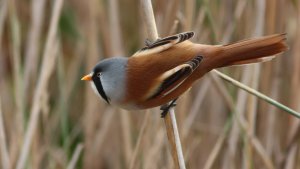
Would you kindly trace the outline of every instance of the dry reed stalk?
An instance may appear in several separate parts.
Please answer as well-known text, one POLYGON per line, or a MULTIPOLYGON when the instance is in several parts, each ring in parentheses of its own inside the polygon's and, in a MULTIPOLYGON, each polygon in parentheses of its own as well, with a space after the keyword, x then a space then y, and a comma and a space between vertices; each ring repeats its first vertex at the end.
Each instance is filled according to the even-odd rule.
POLYGON ((254 147, 256 151, 262 159, 263 161, 263 162, 267 168, 268 169, 275 169, 275 166, 265 150, 263 146, 256 137, 252 137, 252 139, 250 139, 252 145, 250 145, 254 147))
POLYGON ((120 110, 120 118, 122 126, 121 127, 122 135, 123 139, 124 157, 125 155, 126 165, 128 167, 130 167, 131 159, 131 158, 133 155, 132 141, 131 130, 131 123, 129 114, 130 112, 124 110, 120 110))
MULTIPOLYGON (((250 142, 252 147, 254 148, 263 161, 265 165, 269 168, 274 168, 274 166, 271 160, 268 156, 266 152, 261 144, 257 138, 247 129, 248 123, 243 116, 242 116, 238 113, 237 108, 242 107, 240 106, 236 108, 232 99, 229 95, 227 91, 224 87, 225 86, 220 84, 219 85, 220 81, 214 77, 217 75, 213 75, 212 78, 216 85, 218 90, 219 90, 222 97, 224 97, 225 100, 227 104, 236 117, 234 118, 236 119, 238 124, 241 129, 246 135, 245 135, 250 142)), ((229 167, 230 164, 226 163, 222 166, 224 167, 229 167)), ((227 160, 226 158, 223 159, 227 160)))
POLYGON ((256 151, 261 158, 263 162, 268 169, 275 169, 275 167, 271 159, 268 155, 266 150, 265 150, 263 146, 260 142, 258 138, 250 132, 247 128, 249 125, 247 121, 242 116, 238 116, 237 118, 239 125, 243 131, 244 131, 246 135, 245 135, 251 144, 251 145, 256 151))
MULTIPOLYGON (((161 119, 157 118, 157 113, 159 113, 160 112, 153 110, 155 109, 149 109, 149 118, 147 127, 145 132, 146 132, 142 143, 143 151, 139 152, 142 154, 140 156, 144 157, 143 160, 139 160, 140 166, 142 166, 141 168, 149 169, 154 168, 161 168, 159 161, 163 161, 163 164, 167 164, 165 160, 161 160, 164 156, 165 154, 161 153, 163 152, 162 150, 167 146, 167 142, 164 136, 165 133, 163 128, 163 124, 161 123, 161 119), (153 163, 153 161, 157 161, 157 163, 153 163)), ((167 158, 170 157, 169 155, 167 158)))
POLYGON ((299 150, 299 146, 297 144, 293 144, 293 145, 287 154, 285 158, 286 161, 285 162, 284 169, 294 169, 298 167, 296 167, 297 165, 297 151, 299 150))
MULTIPOLYGON (((299 56, 293 58, 293 64, 294 71, 293 71, 295 75, 291 83, 292 85, 291 90, 290 92, 292 96, 291 107, 292 107, 297 110, 300 111, 300 107, 299 104, 300 100, 300 96, 296 94, 295 95, 295 91, 298 91, 300 86, 300 57, 298 49, 298 45, 300 45, 300 40, 297 41, 295 46, 297 46, 293 52, 294 52, 294 56, 299 56)), ((288 147, 299 138, 300 134, 300 122, 298 119, 292 120, 291 118, 291 126, 288 134, 287 143, 287 147, 288 147)), ((300 30, 299 33, 299 38, 297 39, 300 39, 300 30)), ((300 24, 300 21, 299 22, 300 24)))
MULTIPOLYGON (((4 27, 5 23, 4 25, 7 16, 7 12, 8 4, 7 0, 3 0, 0 4, 0 37, 4 37, 2 36, 3 34, 4 27)), ((0 50, 2 47, 2 38, 0 41, 0 50)))
MULTIPOLYGON (((217 140, 217 141, 212 150, 208 156, 207 160, 204 165, 204 168, 207 169, 212 168, 214 163, 215 163, 218 156, 219 155, 221 154, 222 146, 224 143, 225 145, 226 138, 230 129, 231 129, 232 125, 232 120, 231 120, 226 124, 224 129, 222 133, 217 140)), ((211 73, 209 77, 210 77, 213 82, 213 84, 216 88, 225 101, 225 102, 229 108, 230 109, 234 112, 235 110, 235 105, 233 100, 224 85, 221 81, 221 79, 217 77, 217 75, 211 73)), ((229 164, 225 165, 227 166, 222 166, 224 167, 228 167, 229 164)))
MULTIPOLYGON (((222 163, 223 168, 231 168, 234 164, 235 154, 236 150, 235 148, 235 144, 237 144, 238 130, 239 130, 238 123, 236 119, 238 115, 234 114, 234 119, 230 133, 230 135, 228 138, 229 145, 228 149, 225 153, 224 157, 223 158, 223 165, 222 163)), ((233 100, 222 82, 217 76, 216 74, 211 73, 210 76, 212 79, 214 83, 214 84, 221 95, 224 99, 227 105, 231 110, 232 112, 236 112, 234 110, 239 108, 239 109, 243 108, 241 106, 237 107, 238 103, 235 105, 233 100)), ((237 97, 239 101, 245 103, 245 95, 246 94, 242 95, 244 93, 240 92, 237 97)), ((249 76, 250 71, 246 71, 248 70, 246 68, 244 76, 243 83, 247 82, 247 80, 249 76)), ((209 158, 213 158, 211 157, 209 156, 209 158)))
POLYGON ((1 155, 1 159, 2 163, 1 161, 2 167, 4 169, 10 169, 11 164, 10 161, 8 150, 8 146, 6 142, 5 126, 3 122, 3 116, 1 102, 1 96, 0 99, 0 141, 1 155))
POLYGON ((185 164, 180 140, 179 135, 174 109, 170 109, 168 114, 171 114, 166 116, 164 119, 166 127, 169 143, 171 147, 172 151, 172 154, 174 162, 175 168, 181 169, 185 169, 185 164))
POLYGON ((226 138, 228 134, 229 126, 226 126, 224 130, 220 136, 219 137, 216 143, 215 144, 215 145, 211 152, 208 156, 208 157, 203 168, 206 169, 211 169, 216 160, 222 149, 223 144, 224 145, 226 138))
POLYGON ((78 161, 80 155, 83 149, 83 145, 82 144, 78 144, 76 147, 71 159, 67 167, 67 169, 74 169, 76 168, 76 164, 78 161))
POLYGON ((158 38, 158 34, 156 26, 154 14, 153 12, 151 0, 141 0, 141 7, 142 15, 144 23, 148 36, 149 39, 153 41, 154 41, 158 38))
MULTIPOLYGON (((75 138, 71 137, 72 135, 68 132, 71 130, 76 131, 78 130, 71 128, 72 122, 67 118, 71 115, 73 103, 71 98, 74 97, 74 92, 78 92, 74 88, 78 82, 78 74, 76 74, 82 62, 83 54, 83 46, 79 43, 74 44, 79 47, 75 47, 74 56, 71 61, 65 60, 71 65, 67 68, 64 58, 65 58, 64 53, 60 50, 60 57, 58 58, 57 69, 58 85, 58 89, 60 94, 57 100, 57 110, 52 111, 52 115, 53 114, 59 117, 52 121, 57 121, 50 123, 53 126, 61 126, 62 142, 62 146, 65 154, 70 154, 72 148, 71 143, 75 138)), ((49 96, 45 96, 44 102, 42 110, 43 118, 43 123, 47 123, 48 119, 52 117, 49 115, 50 109, 48 102, 49 96)), ((47 145, 52 143, 46 143, 47 145)), ((48 136, 51 137, 51 135, 48 136)))
MULTIPOLYGON (((1 164, 3 169, 10 169, 11 167, 11 161, 9 156, 8 147, 8 146, 6 142, 5 125, 3 120, 2 105, 1 107, 2 102, 1 101, 1 97, 3 93, 1 93, 0 96, 0 145, 1 153, 0 151, 1 157, 1 164)), ((7 5, 8 7, 7 1, 2 1, 0 4, 0 36, 1 38, 3 34, 4 24, 5 21, 7 16, 7 5)), ((0 39, 0 51, 2 51, 2 39, 0 39)), ((0 84, 0 88, 3 88, 2 83, 1 81, 0 84)), ((0 57, 3 58, 2 53, 0 53, 0 57)), ((2 78, 5 76, 0 75, 2 78)), ((13 145, 12 142, 11 145, 13 145)))
POLYGON ((21 169, 24 168, 29 152, 29 150, 31 146, 32 140, 36 131, 37 125, 39 118, 40 113, 42 106, 42 98, 45 91, 46 93, 49 79, 54 67, 54 64, 56 59, 58 44, 57 39, 52 46, 51 50, 50 52, 49 50, 47 55, 49 59, 44 59, 49 61, 44 61, 44 71, 41 72, 35 93, 33 101, 34 103, 31 110, 31 115, 29 119, 29 123, 25 134, 25 139, 23 143, 21 151, 17 165, 17 169, 21 169), (51 58, 50 55, 54 55, 51 58))
MULTIPOLYGON (((279 166, 280 166, 288 165, 286 163, 291 160, 288 158, 293 156, 289 155, 294 152, 291 151, 293 151, 292 148, 296 146, 298 146, 298 141, 300 136, 299 132, 300 134, 299 128, 300 130, 299 125, 299 123, 292 123, 292 127, 289 137, 287 139, 286 148, 286 152, 284 157, 282 157, 282 158, 279 162, 279 166)), ((294 157, 295 159, 296 157, 296 156, 294 157)), ((299 108, 300 110, 300 107, 299 108)))
POLYGON ((191 29, 193 24, 195 11, 195 7, 196 1, 194 0, 189 0, 185 1, 185 22, 184 27, 183 29, 187 31, 191 29))
MULTIPOLYGON (((68 106, 70 103, 67 96, 67 91, 66 89, 73 86, 66 84, 66 79, 67 79, 66 75, 65 70, 64 56, 60 48, 59 50, 59 56, 60 56, 57 60, 56 69, 58 81, 58 85, 59 97, 57 103, 58 101, 57 111, 54 111, 58 114, 59 118, 60 126, 63 139, 62 140, 62 145, 66 154, 69 154, 68 143, 69 141, 68 132, 70 129, 68 119, 68 106)), ((42 110, 44 116, 48 117, 49 115, 49 108, 47 108, 47 104, 49 97, 47 94, 44 94, 43 101, 43 106, 41 110, 42 110)), ((38 147, 37 150, 39 149, 38 147)))
MULTIPOLYGON (((169 112, 164 119, 169 142, 170 145, 172 150, 172 156, 175 164, 175 168, 185 169, 185 165, 182 151, 176 120, 175 113, 173 108, 171 108, 169 112)), ((156 29, 156 25, 153 11, 152 6, 151 0, 141 0, 141 5, 144 19, 148 35, 148 36, 152 41, 157 39, 158 38, 158 34, 156 29)))
POLYGON ((232 35, 234 31, 237 26, 236 22, 240 20, 242 16, 245 11, 245 8, 248 1, 246 0, 239 0, 237 3, 236 7, 234 11, 234 22, 229 25, 228 26, 225 30, 224 37, 223 35, 222 42, 224 43, 228 43, 232 37, 232 35))
MULTIPOLYGON (((201 144, 202 140, 200 139, 194 139, 187 145, 190 145, 186 148, 185 153, 185 159, 191 159, 193 158, 195 153, 198 153, 197 147, 200 146, 201 146, 201 144)), ((191 163, 190 165, 191 161, 189 161, 188 163, 187 161, 187 166, 189 166, 190 168, 194 168, 196 167, 192 167, 191 163)), ((171 163, 173 163, 172 160, 173 159, 170 159, 171 163)), ((198 156, 197 159, 200 159, 198 156)), ((171 168, 170 166, 169 168, 171 168)))
MULTIPOLYGON (((110 0, 108 4, 109 8, 109 17, 110 37, 110 43, 111 49, 110 54, 111 52, 112 56, 125 56, 125 54, 123 46, 122 34, 120 25, 119 12, 119 4, 117 0, 110 0)), ((126 111, 122 111, 121 109, 120 114, 120 116, 117 116, 120 118, 122 126, 121 128, 122 130, 122 134, 124 142, 123 146, 124 150, 124 155, 127 168, 128 167, 129 167, 132 154, 132 144, 131 135, 130 130, 131 132, 130 126, 129 113, 126 111)))
MULTIPOLYGON (((278 9, 277 5, 278 1, 270 2, 270 0, 267 0, 266 5, 267 7, 265 17, 265 34, 271 34, 275 32, 280 31, 277 26, 280 22, 280 20, 276 14, 278 10, 278 9)), ((260 79, 262 79, 260 85, 259 83, 260 90, 270 96, 271 92, 270 86, 272 86, 273 74, 274 65, 277 61, 282 59, 282 57, 281 57, 271 62, 267 62, 263 65, 260 79)), ((265 103, 260 102, 260 106, 259 107, 258 112, 264 112, 269 110, 270 105, 265 103)), ((269 114, 265 114, 264 116, 263 114, 259 121, 257 121, 259 126, 260 120, 264 121, 268 120, 269 116, 269 114)), ((266 137, 262 138, 263 139, 265 143, 266 137)), ((267 131, 266 129, 262 132, 266 133, 267 131)), ((268 127, 263 127, 267 129, 268 127)), ((267 124, 269 123, 265 123, 263 124, 267 124)))
MULTIPOLYGON (((230 155, 225 156, 224 162, 227 163, 222 167, 227 167, 231 168, 235 165, 237 165, 233 162, 236 158, 235 155, 236 149, 235 149, 237 142, 239 133, 239 129, 238 128, 237 123, 234 123, 232 130, 231 135, 229 138, 231 144, 229 144, 231 148, 229 148, 230 155), (231 160, 228 160, 228 158, 231 158, 231 160), (231 164, 228 163, 232 162, 231 163, 231 164)), ((236 7, 234 13, 234 18, 235 20, 239 20, 241 16, 241 14, 246 4, 246 1, 239 1, 239 2, 236 7)), ((229 39, 230 38, 233 32, 234 24, 230 24, 227 28, 223 37, 223 43, 228 43, 229 39)), ((239 93, 244 95, 238 95, 244 99, 239 98, 237 99, 240 103, 237 103, 237 104, 239 108, 238 109, 243 109, 243 105, 245 104, 240 104, 243 102, 245 103, 246 99, 246 97, 245 93, 239 93)), ((248 163, 242 165, 247 168, 249 167, 248 163)), ((226 101, 228 102, 230 107, 234 105, 232 104, 234 103, 226 101)), ((246 144, 245 150, 248 150, 249 148, 248 144, 246 144)), ((250 156, 244 155, 244 157, 248 157, 250 156)), ((251 160, 245 160, 248 162, 251 160)), ((243 112, 242 110, 240 111, 237 112, 243 112)), ((243 77, 248 77, 244 75, 243 77)), ((247 151, 243 151, 246 152, 247 154, 247 151)), ((216 79, 213 80, 216 81, 216 79)), ((229 98, 225 99, 228 100, 228 99, 229 98)), ((252 107, 254 106, 255 108, 254 104, 252 107)), ((241 114, 238 115, 241 116, 241 114)), ((247 143, 247 138, 246 141, 247 143)))
POLYGON ((112 123, 113 117, 114 119, 115 112, 116 110, 112 108, 108 108, 104 111, 103 115, 101 123, 100 121, 101 127, 100 125, 99 130, 95 133, 95 138, 92 145, 94 145, 92 151, 99 151, 101 148, 105 139, 109 128, 112 123))
MULTIPOLYGON (((257 112, 258 111, 257 104, 258 104, 257 100, 258 99, 253 96, 249 96, 248 101, 246 118, 248 119, 248 123, 249 125, 247 128, 247 129, 250 134, 251 135, 255 135, 256 122, 257 112)), ((245 147, 244 145, 243 162, 243 167, 247 169, 251 169, 253 166, 253 148, 251 142, 248 140, 250 139, 245 138, 244 141, 245 147)), ((253 72, 252 77, 250 84, 251 87, 255 89, 259 88, 258 87, 259 74, 260 70, 260 66, 259 65, 255 65, 252 69, 253 72)))
POLYGON ((235 109, 235 105, 234 101, 232 97, 228 91, 228 90, 220 78, 215 74, 210 73, 209 76, 210 77, 212 81, 214 86, 215 86, 218 91, 218 92, 223 98, 226 104, 229 108, 229 109, 233 110, 235 109))
POLYGON ((17 15, 16 3, 14 0, 12 1, 8 1, 8 7, 9 21, 11 32, 11 37, 12 45, 11 52, 13 56, 12 60, 13 62, 12 66, 13 68, 13 79, 15 92, 14 93, 16 117, 16 124, 18 131, 17 130, 18 135, 23 136, 24 116, 24 97, 23 93, 24 89, 22 85, 23 79, 23 75, 21 68, 21 35, 20 24, 19 19, 17 15))
POLYGON ((17 169, 23 169, 25 166, 32 140, 33 137, 36 130, 37 125, 39 118, 41 106, 40 102, 42 97, 43 93, 47 92, 48 81, 53 70, 57 55, 58 46, 57 37, 57 27, 58 21, 63 4, 63 0, 54 0, 54 5, 52 10, 52 14, 50 23, 50 27, 48 31, 47 39, 43 55, 43 59, 41 69, 41 73, 40 73, 33 100, 33 105, 31 109, 31 114, 29 120, 28 126, 25 134, 25 138, 20 154, 19 159, 17 163, 17 169))
MULTIPOLYGON (((99 28, 102 39, 103 47, 103 53, 107 55, 104 57, 107 57, 113 55, 109 52, 113 52, 115 50, 112 50, 113 46, 111 46, 112 42, 111 44, 112 38, 109 36, 111 36, 110 29, 110 24, 101 24, 101 26, 99 28)), ((102 0, 101 1, 101 2, 95 4, 95 5, 97 4, 98 9, 96 18, 94 19, 98 19, 95 21, 102 23, 112 23, 108 20, 109 18, 109 17, 107 13, 109 13, 104 5, 105 5, 105 2, 102 0)), ((123 47, 122 45, 121 47, 123 47)))
MULTIPOLYGON (((248 103, 246 112, 245 116, 248 117, 249 124, 247 128, 247 129, 250 134, 250 135, 254 135, 256 119, 256 116, 258 108, 257 109, 258 101, 256 96, 250 95, 248 98, 248 103)), ((264 0, 256 0, 256 3, 255 3, 257 11, 256 21, 254 33, 254 36, 262 36, 264 31, 265 14, 266 6, 266 1, 264 0)), ((244 139, 245 144, 244 149, 242 165, 244 169, 250 169, 252 168, 253 158, 252 147, 250 142, 248 139, 244 139)), ((255 64, 251 66, 252 72, 251 82, 249 83, 249 87, 250 87, 256 90, 258 88, 260 75, 261 73, 261 64, 255 64)))
MULTIPOLYGON (((276 142, 274 141, 274 137, 278 136, 277 132, 275 131, 277 130, 275 126, 276 126, 277 121, 278 117, 278 114, 272 114, 272 112, 277 112, 277 110, 274 106, 270 106, 267 111, 268 115, 266 120, 265 122, 266 128, 265 141, 266 149, 268 153, 268 155, 272 156, 275 147, 276 142)), ((275 78, 274 76, 271 82, 272 86, 270 88, 271 93, 270 95, 272 98, 279 99, 280 81, 278 74, 280 70, 280 65, 276 64, 274 68, 276 69, 274 75, 275 73, 275 78)), ((279 63, 278 61, 277 63, 279 63)))
POLYGON ((176 31, 178 27, 179 23, 179 21, 177 20, 175 20, 168 34, 171 35, 176 34, 176 31))
POLYGON ((199 111, 205 97, 209 87, 211 83, 207 78, 203 83, 196 96, 195 97, 194 102, 193 100, 192 106, 190 110, 190 112, 184 121, 182 129, 182 136, 183 140, 186 139, 186 138, 191 130, 192 124, 193 126, 195 119, 196 121, 196 116, 198 115, 199 111))
POLYGON ((251 144, 256 151, 259 155, 263 161, 267 168, 271 169, 275 168, 274 165, 271 160, 266 151, 259 141, 255 136, 250 133, 249 132, 247 128, 248 124, 246 120, 241 116, 238 117, 239 124, 246 133, 250 140, 251 144))
POLYGON ((239 124, 241 128, 245 133, 247 135, 245 135, 251 144, 250 146, 253 147, 261 158, 263 162, 268 169, 275 169, 275 167, 271 159, 272 158, 268 156, 267 152, 264 147, 260 142, 258 138, 250 132, 247 128, 249 126, 248 122, 243 118, 245 117, 240 116, 238 117, 237 117, 239 124))
POLYGON ((124 53, 122 36, 120 24, 119 13, 119 6, 117 0, 111 0, 108 2, 109 10, 109 21, 110 37, 110 41, 111 51, 110 53, 114 56, 124 56, 124 53))
MULTIPOLYGON (((227 164, 223 166, 225 167, 232 168, 238 168, 236 163, 235 163, 237 160, 236 153, 237 155, 237 146, 236 146, 238 143, 240 132, 240 127, 237 120, 234 120, 233 123, 232 129, 230 132, 228 144, 229 144, 228 155, 226 156, 224 162, 227 164)), ((236 111, 238 115, 234 116, 237 117, 244 116, 243 111, 244 113, 245 108, 244 105, 246 104, 247 98, 247 93, 244 92, 240 90, 237 95, 237 102, 235 106, 236 111)), ((250 81, 251 77, 251 69, 250 67, 246 67, 245 69, 241 80, 243 84, 248 84, 250 81)))
MULTIPOLYGON (((265 162, 267 166, 269 166, 270 169, 270 166, 273 166, 269 164, 271 164, 270 161, 271 160, 265 160, 263 160, 267 162, 265 162)), ((261 156, 265 159, 267 159, 263 157, 266 157, 266 154, 263 154, 262 152, 261 156)), ((259 148, 259 146, 256 147, 259 148)))
POLYGON ((148 111, 146 111, 145 114, 140 131, 138 135, 137 142, 133 151, 129 165, 129 169, 134 169, 136 165, 136 161, 138 153, 139 152, 142 140, 144 138, 146 127, 149 121, 150 112, 148 111))
POLYGON ((42 139, 43 135, 39 133, 41 133, 41 128, 37 128, 36 134, 35 135, 32 140, 31 152, 30 153, 30 158, 28 159, 27 166, 30 166, 30 168, 35 169, 39 168, 40 167, 42 163, 42 159, 44 159, 46 154, 46 149, 42 142, 42 139))
POLYGON ((35 90, 35 93, 33 101, 34 103, 31 109, 31 115, 29 119, 29 123, 25 134, 25 138, 22 147, 20 155, 17 164, 17 169, 21 169, 25 167, 25 165, 29 152, 29 150, 31 146, 32 140, 36 131, 38 121, 42 105, 42 101, 43 93, 47 91, 47 87, 50 76, 53 70, 58 48, 58 43, 57 41, 55 42, 54 40, 54 44, 52 46, 51 51, 46 52, 49 53, 43 56, 47 55, 49 59, 44 59, 49 61, 44 61, 44 71, 41 72, 37 86, 35 90), (54 55, 51 58, 50 55, 54 55))
MULTIPOLYGON (((84 115, 82 123, 83 123, 85 141, 84 142, 84 154, 87 154, 83 158, 83 168, 100 168, 101 160, 95 160, 95 155, 96 157, 100 156, 100 152, 95 150, 99 150, 98 147, 102 146, 102 140, 101 143, 96 142, 98 139, 100 131, 97 131, 97 127, 101 118, 94 118, 100 113, 108 117, 114 114, 104 114, 106 111, 98 111, 104 109, 104 105, 99 102, 98 97, 94 94, 90 88, 90 85, 86 84, 84 90, 85 90, 84 97, 84 110, 83 108, 84 115)), ((85 71, 90 72, 92 67, 99 61, 100 51, 99 53, 98 33, 99 35, 98 28, 98 16, 99 18, 98 7, 100 6, 101 2, 97 0, 91 0, 84 4, 83 12, 80 20, 82 24, 82 31, 86 39, 86 53, 84 58, 86 67, 85 71)), ((106 119, 105 117, 102 118, 106 119)))
MULTIPOLYGON (((204 7, 200 8, 198 13, 196 17, 195 24, 193 29, 196 33, 196 35, 195 35, 198 40, 200 38, 198 37, 199 35, 197 37, 198 32, 200 35, 200 32, 204 32, 200 29, 203 28, 200 26, 204 24, 203 23, 205 18, 205 10, 203 10, 201 9, 204 7)), ((201 37, 203 37, 202 35, 201 37)))
MULTIPOLYGON (((293 76, 291 80, 291 88, 290 92, 291 98, 291 102, 290 104, 293 109, 300 111, 300 104, 299 106, 300 99, 300 95, 294 94, 299 90, 300 86, 300 55, 299 51, 300 41, 300 31, 298 28, 295 34, 295 41, 292 47, 291 46, 292 51, 291 52, 293 57, 292 60, 292 68, 293 76)), ((281 162, 280 166, 284 166, 285 164, 285 169, 287 169, 292 165, 298 166, 297 165, 296 160, 297 156, 295 151, 299 149, 299 145, 298 143, 300 136, 300 121, 297 119, 290 119, 290 129, 287 136, 286 143, 286 154, 283 158, 281 162)), ((298 4, 298 10, 297 27, 299 27, 300 25, 300 4, 298 4)))
POLYGON ((45 8, 46 0, 33 0, 31 3, 31 22, 30 27, 28 32, 28 36, 25 49, 26 49, 25 53, 24 78, 24 96, 27 96, 28 93, 30 88, 29 87, 30 85, 34 86, 35 84, 31 82, 36 80, 36 73, 37 73, 39 57, 38 52, 39 52, 40 42, 39 42, 41 34, 44 17, 45 11, 44 13, 45 8))
POLYGON ((176 0, 171 3, 167 5, 166 13, 164 17, 164 23, 162 29, 162 35, 171 35, 175 34, 178 26, 178 20, 176 20, 176 14, 179 7, 179 0, 176 0), (175 19, 175 23, 174 21, 175 19))
MULTIPOLYGON (((192 29, 195 12, 195 7, 196 1, 194 0, 188 0, 183 3, 184 5, 184 9, 185 9, 183 14, 184 20, 181 21, 185 21, 181 23, 181 24, 183 28, 183 31, 191 31, 192 29)), ((176 108, 177 110, 177 112, 184 112, 188 110, 191 106, 191 101, 192 103, 191 96, 191 92, 185 92, 185 93, 181 95, 179 100, 177 101, 178 105, 176 108)), ((185 115, 184 113, 178 113, 177 116, 177 118, 181 124, 181 119, 184 119, 185 115)), ((173 3, 176 4, 177 0, 173 3)), ((166 19, 170 19, 172 18, 168 18, 166 19)), ((175 19, 171 20, 172 21, 175 19)))
POLYGON ((147 151, 147 155, 146 153, 145 158, 146 160, 143 167, 141 167, 147 169, 160 168, 157 163, 152 162, 154 161, 158 161, 161 157, 162 159, 162 154, 160 153, 163 147, 163 144, 165 140, 164 137, 164 132, 161 128, 155 131, 156 135, 154 141, 152 141, 156 144, 149 147, 149 149, 151 151, 147 151))
POLYGON ((75 85, 79 83, 78 80, 78 74, 71 74, 74 72, 78 72, 78 66, 79 68, 82 63, 84 50, 83 47, 83 45, 79 43, 77 43, 75 48, 74 57, 71 62, 66 73, 68 76, 64 77, 66 78, 66 82, 65 82, 67 87, 63 90, 66 90, 66 97, 69 101, 72 94, 73 90, 75 86, 75 85))

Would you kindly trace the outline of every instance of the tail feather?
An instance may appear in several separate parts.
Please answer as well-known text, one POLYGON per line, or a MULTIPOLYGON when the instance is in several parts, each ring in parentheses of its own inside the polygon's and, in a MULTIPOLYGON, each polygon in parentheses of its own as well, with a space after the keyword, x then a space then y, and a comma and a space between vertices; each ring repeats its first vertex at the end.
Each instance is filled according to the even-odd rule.
POLYGON ((219 67, 244 64, 255 63, 267 61, 273 59, 272 55, 274 55, 282 52, 288 49, 286 42, 286 34, 274 34, 276 35, 267 36, 259 38, 241 41, 239 42, 227 45, 221 46, 222 50, 222 51, 218 57, 219 57, 221 61, 219 67))
POLYGON ((234 62, 230 65, 242 65, 256 63, 260 63, 269 61, 275 58, 275 56, 270 56, 266 57, 253 59, 245 60, 234 62))

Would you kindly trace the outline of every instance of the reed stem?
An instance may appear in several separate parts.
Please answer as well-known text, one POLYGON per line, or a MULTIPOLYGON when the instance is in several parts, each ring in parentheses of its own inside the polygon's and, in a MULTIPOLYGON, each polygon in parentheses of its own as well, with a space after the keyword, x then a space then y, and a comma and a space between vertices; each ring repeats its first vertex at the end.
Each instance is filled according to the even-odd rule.
MULTIPOLYGON (((172 156, 175 164, 175 168, 182 169, 186 169, 185 164, 183 156, 182 148, 181 144, 178 130, 176 120, 175 112, 173 108, 170 109, 170 110, 164 118, 165 125, 169 143, 171 148, 172 156)), ((158 35, 154 16, 151 0, 141 0, 141 4, 143 13, 143 19, 145 23, 148 35, 148 38, 153 41, 157 39, 158 35)))

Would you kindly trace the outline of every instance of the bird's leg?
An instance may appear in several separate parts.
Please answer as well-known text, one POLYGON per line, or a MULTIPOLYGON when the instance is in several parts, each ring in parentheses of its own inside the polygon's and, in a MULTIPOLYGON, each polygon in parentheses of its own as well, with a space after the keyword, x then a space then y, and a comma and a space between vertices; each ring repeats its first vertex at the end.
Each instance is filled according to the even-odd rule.
POLYGON ((175 107, 177 105, 176 102, 178 98, 177 98, 173 100, 169 103, 160 107, 160 110, 162 110, 161 117, 162 118, 164 118, 167 114, 169 112, 170 108, 175 107))

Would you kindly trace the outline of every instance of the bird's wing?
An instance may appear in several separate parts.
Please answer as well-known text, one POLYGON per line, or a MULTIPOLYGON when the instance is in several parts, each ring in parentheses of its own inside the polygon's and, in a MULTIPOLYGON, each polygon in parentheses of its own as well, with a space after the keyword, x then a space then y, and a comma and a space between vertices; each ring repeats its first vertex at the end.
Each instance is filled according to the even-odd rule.
POLYGON ((203 58, 202 56, 197 56, 191 60, 172 69, 166 72, 159 77, 159 81, 163 82, 157 85, 155 92, 147 99, 153 99, 159 97, 163 97, 167 95, 173 91, 182 84, 189 75, 191 75, 194 70, 198 67, 200 63, 203 58))
POLYGON ((174 45, 175 45, 191 38, 194 36, 194 32, 185 32, 178 34, 160 39, 157 40, 152 43, 148 40, 145 41, 146 45, 146 46, 135 53, 132 57, 138 57, 147 55, 161 52, 168 49, 174 45))

